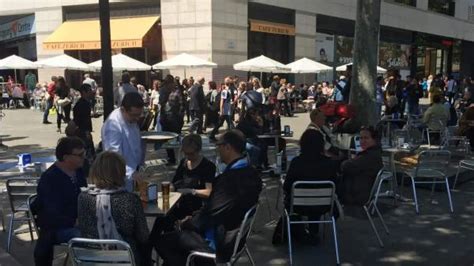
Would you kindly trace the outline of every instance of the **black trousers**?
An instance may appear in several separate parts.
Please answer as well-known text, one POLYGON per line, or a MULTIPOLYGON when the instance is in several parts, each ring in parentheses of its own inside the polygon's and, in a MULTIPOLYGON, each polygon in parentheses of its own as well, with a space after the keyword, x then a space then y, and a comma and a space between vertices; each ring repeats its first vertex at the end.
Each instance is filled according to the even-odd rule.
POLYGON ((200 110, 190 110, 191 116, 192 121, 189 127, 189 131, 192 132, 196 131, 198 135, 203 133, 203 112, 200 110))
MULTIPOLYGON (((213 252, 208 245, 204 238, 199 234, 193 231, 187 230, 175 231, 163 234, 158 237, 158 239, 150 239, 156 248, 157 252, 164 261, 162 265, 167 266, 182 266, 186 265, 187 256, 189 255, 190 251, 213 252)), ((196 259, 196 265, 215 265, 213 261, 196 259)))
POLYGON ((228 115, 221 115, 217 124, 212 131, 210 135, 210 136, 214 137, 218 132, 220 127, 224 124, 225 120, 227 122, 228 130, 232 129, 233 127, 233 123, 230 116, 228 115))
MULTIPOLYGON (((160 118, 161 118, 160 122, 162 126, 162 130, 176 133, 181 134, 181 132, 183 125, 183 116, 177 115, 170 115, 162 114, 160 118)), ((172 163, 176 163, 176 159, 174 150, 172 149, 167 149, 168 162, 172 163)))

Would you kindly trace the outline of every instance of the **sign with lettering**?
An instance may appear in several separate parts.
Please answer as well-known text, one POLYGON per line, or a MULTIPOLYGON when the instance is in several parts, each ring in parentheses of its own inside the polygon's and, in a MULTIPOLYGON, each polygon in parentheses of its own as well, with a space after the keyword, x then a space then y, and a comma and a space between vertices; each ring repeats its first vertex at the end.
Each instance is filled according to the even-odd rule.
POLYGON ((0 25, 0 41, 4 41, 9 40, 20 37, 25 36, 36 33, 35 18, 34 14, 29 16, 23 17, 0 25))
MULTIPOLYGON (((101 44, 100 41, 91 41, 89 42, 61 42, 43 43, 43 48, 46 50, 96 50, 101 48, 101 44)), ((142 39, 136 40, 111 40, 111 49, 124 48, 138 48, 142 47, 142 39)))
POLYGON ((274 34, 285 35, 294 36, 295 34, 295 27, 292 25, 276 23, 264 21, 254 20, 250 20, 250 31, 258 32, 262 32, 274 34))

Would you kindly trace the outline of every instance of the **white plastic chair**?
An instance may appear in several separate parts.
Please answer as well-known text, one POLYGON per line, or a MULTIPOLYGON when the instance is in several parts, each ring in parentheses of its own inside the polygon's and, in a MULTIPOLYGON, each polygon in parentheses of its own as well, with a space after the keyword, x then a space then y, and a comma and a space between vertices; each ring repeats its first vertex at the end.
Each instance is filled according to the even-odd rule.
POLYGON ((453 207, 452 199, 449 186, 447 172, 451 156, 451 152, 444 150, 427 150, 420 153, 418 157, 418 161, 417 165, 414 169, 404 172, 411 178, 412 184, 413 194, 415 205, 416 213, 419 214, 419 206, 416 191, 416 183, 421 184, 423 183, 428 184, 432 184, 432 190, 431 197, 434 193, 434 189, 436 184, 445 184, 448 196, 450 208, 450 212, 454 212, 453 207), (428 179, 433 179, 430 181, 426 180, 428 179))
MULTIPOLYGON (((253 225, 257 212, 259 204, 257 204, 248 210, 245 215, 238 232, 234 246, 233 252, 231 256, 229 261, 224 264, 229 265, 233 265, 237 262, 241 255, 245 252, 249 259, 251 265, 255 266, 255 263, 249 251, 247 244, 248 239, 252 230, 253 225)), ((187 256, 186 266, 193 265, 193 260, 197 257, 207 258, 212 260, 216 260, 216 254, 214 253, 203 252, 193 251, 187 256)))
POLYGON ((289 257, 290 265, 293 265, 291 229, 291 224, 330 224, 332 225, 337 265, 340 264, 335 218, 333 214, 333 207, 336 199, 335 190, 336 189, 335 184, 331 181, 298 181, 293 183, 291 193, 289 212, 285 209, 284 211, 284 215, 286 219, 288 240, 289 257), (326 220, 324 214, 322 220, 294 221, 291 220, 291 215, 296 214, 293 209, 298 206, 311 207, 315 206, 322 207, 326 206, 330 208, 329 214, 330 219, 326 220))
POLYGON ((68 248, 69 254, 71 258, 73 266, 88 265, 111 265, 118 266, 116 265, 124 266, 126 265, 135 266, 135 259, 131 248, 128 243, 120 240, 108 239, 98 239, 74 238, 69 241, 68 248))

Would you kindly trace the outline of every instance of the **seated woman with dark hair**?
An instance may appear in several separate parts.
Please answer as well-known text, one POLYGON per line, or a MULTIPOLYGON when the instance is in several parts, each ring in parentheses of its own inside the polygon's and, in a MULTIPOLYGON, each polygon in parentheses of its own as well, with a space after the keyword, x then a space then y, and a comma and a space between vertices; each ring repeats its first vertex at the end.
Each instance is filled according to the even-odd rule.
POLYGON ((370 194, 371 189, 376 178, 378 171, 383 167, 382 156, 382 150, 380 144, 380 138, 378 132, 372 127, 363 127, 360 131, 360 143, 362 150, 355 158, 344 161, 341 166, 342 173, 343 177, 342 182, 342 192, 340 196, 346 205, 362 205, 366 203, 370 194))
POLYGON ((149 231, 147 225, 140 198, 135 194, 126 191, 125 186, 125 161, 119 153, 108 151, 103 151, 96 159, 91 167, 90 176, 96 188, 80 193, 78 200, 78 226, 81 232, 82 237, 98 239, 113 239, 124 240, 131 246, 137 265, 152 265, 151 258, 151 248, 148 244, 149 231))
MULTIPOLYGON (((310 129, 304 132, 300 140, 300 155, 294 158, 291 162, 283 187, 285 194, 284 200, 286 209, 289 210, 290 204, 292 186, 294 182, 299 181, 327 181, 327 180, 335 182, 336 174, 338 168, 337 163, 324 155, 324 141, 322 135, 315 130, 310 129)), ((295 209, 295 212, 302 216, 306 216, 311 220, 319 220, 320 216, 329 211, 329 207, 300 207, 295 209)), ((293 227, 296 239, 303 239, 308 236, 305 234, 304 225, 298 225, 293 227)), ((318 230, 318 224, 311 224, 309 227, 310 238, 317 238, 318 230)))

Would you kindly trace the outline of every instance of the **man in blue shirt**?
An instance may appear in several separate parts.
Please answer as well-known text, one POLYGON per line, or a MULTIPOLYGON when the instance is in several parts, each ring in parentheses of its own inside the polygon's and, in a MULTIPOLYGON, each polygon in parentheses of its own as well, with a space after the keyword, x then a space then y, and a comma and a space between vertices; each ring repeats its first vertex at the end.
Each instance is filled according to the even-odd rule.
POLYGON ((83 141, 76 137, 66 137, 59 140, 55 153, 57 161, 41 175, 37 190, 37 198, 32 206, 33 212, 37 214, 37 224, 40 229, 39 236, 34 252, 35 265, 52 265, 55 244, 68 242, 72 238, 79 236, 79 230, 75 227, 77 216, 77 199, 82 187, 86 187, 87 185, 82 168, 85 156, 85 151, 83 141))

